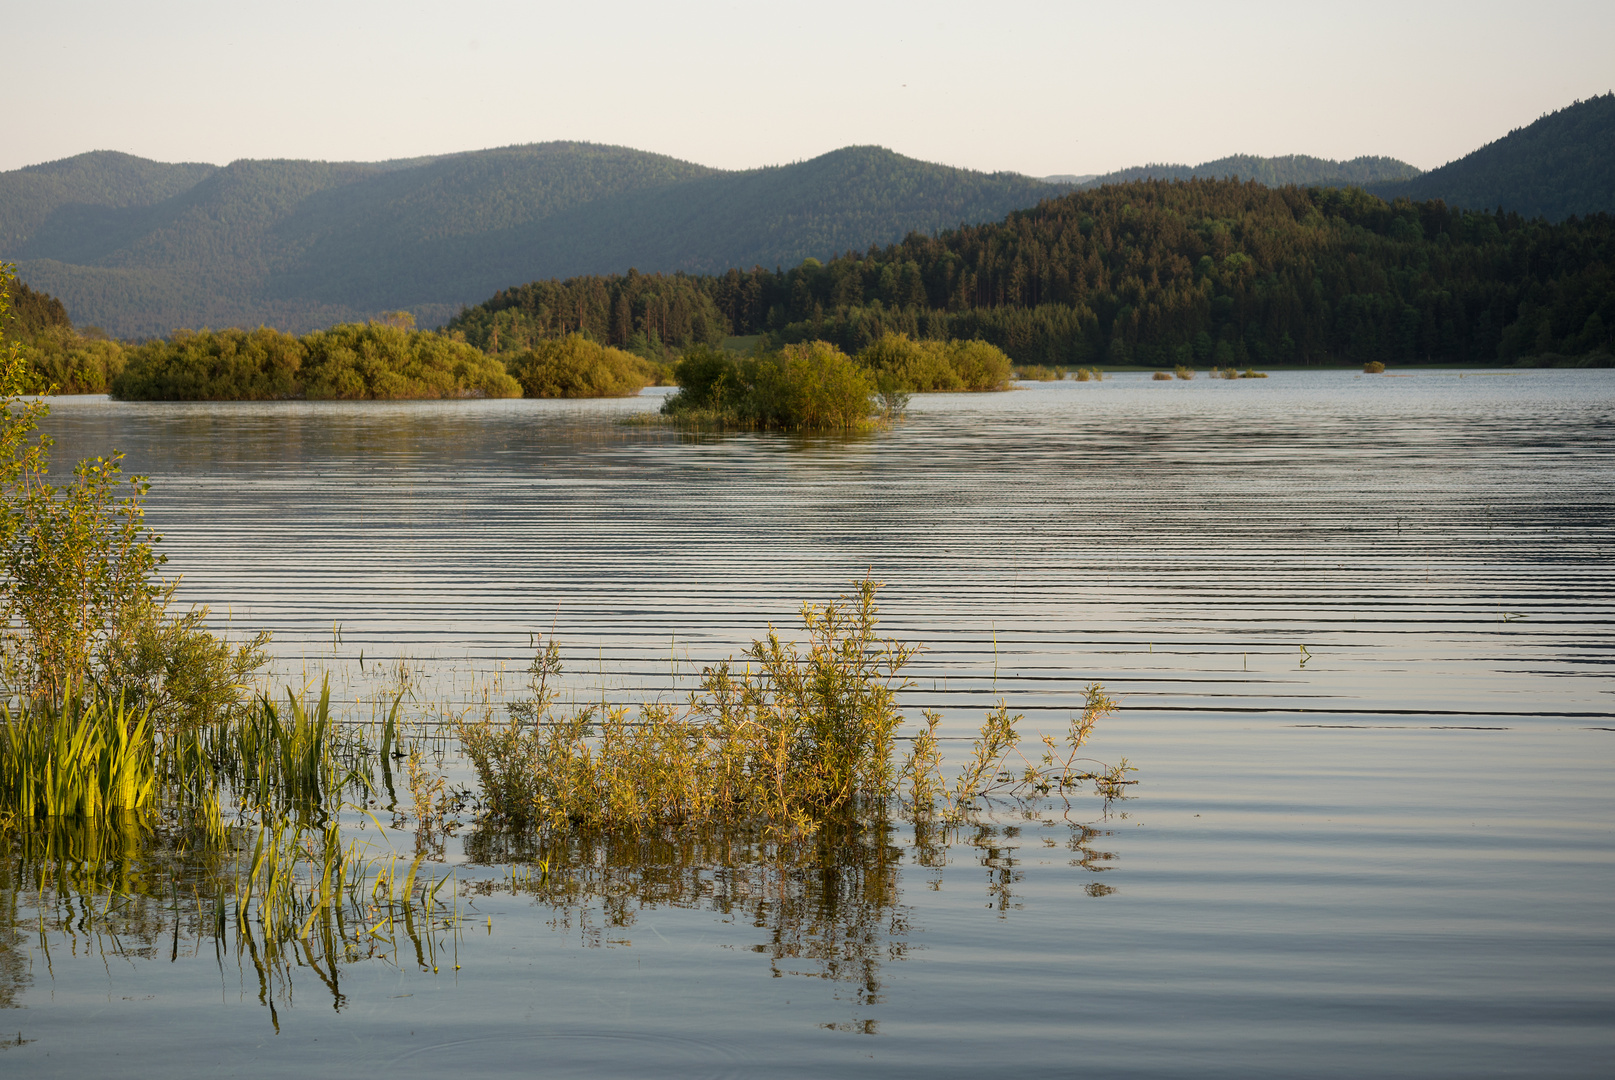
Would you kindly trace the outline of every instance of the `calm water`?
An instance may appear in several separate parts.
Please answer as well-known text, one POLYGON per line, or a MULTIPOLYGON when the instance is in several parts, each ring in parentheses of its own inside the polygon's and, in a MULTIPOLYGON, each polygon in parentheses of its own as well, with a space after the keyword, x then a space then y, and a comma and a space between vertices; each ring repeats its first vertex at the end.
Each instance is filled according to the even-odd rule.
POLYGON ((1376 378, 1308 372, 1240 382, 1053 384, 1001 395, 919 397, 899 429, 860 440, 682 436, 613 422, 656 401, 143 406, 64 398, 50 420, 60 462, 118 446, 154 483, 149 505, 184 592, 241 628, 273 628, 283 679, 324 668, 358 710, 404 668, 420 706, 442 713, 526 662, 534 632, 560 639, 575 692, 631 700, 687 690, 692 673, 869 571, 884 582, 884 630, 927 645, 907 705, 943 709, 952 739, 966 739, 995 698, 1058 732, 1087 681, 1100 680, 1125 704, 1091 744, 1096 757, 1139 767, 1134 800, 1002 811, 976 831, 916 838, 903 827, 835 848, 781 852, 735 836, 680 837, 627 849, 551 851, 552 879, 512 881, 510 865, 534 854, 464 830, 439 852, 461 881, 463 932, 444 938, 460 969, 383 956, 346 965, 335 988, 307 965, 263 989, 250 963, 217 954, 171 904, 93 897, 127 921, 114 935, 29 887, 21 862, 0 879, 0 1037, 0 1068, 18 1075, 419 1075, 968 1075, 1608 1075, 1615 1056, 1615 560, 1615 372, 1546 371, 1376 378))

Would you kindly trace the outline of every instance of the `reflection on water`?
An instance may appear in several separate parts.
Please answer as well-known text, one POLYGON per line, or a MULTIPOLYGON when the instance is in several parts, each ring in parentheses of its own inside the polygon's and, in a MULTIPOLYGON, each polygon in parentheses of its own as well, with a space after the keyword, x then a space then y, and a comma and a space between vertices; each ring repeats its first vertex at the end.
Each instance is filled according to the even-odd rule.
MULTIPOLYGON (((462 841, 469 860, 453 877, 436 879, 399 860, 366 859, 366 846, 350 846, 346 874, 356 882, 349 898, 320 907, 322 870, 312 845, 295 849, 296 917, 278 926, 243 900, 260 830, 235 828, 224 847, 208 845, 201 835, 132 820, 99 826, 64 821, 0 831, 0 1007, 16 1008, 34 980, 32 959, 43 962, 48 983, 61 963, 156 962, 215 965, 268 1010, 268 1022, 279 1031, 279 1009, 323 995, 338 1012, 349 1002, 343 990, 346 969, 372 963, 434 976, 475 966, 476 950, 465 941, 477 897, 507 896, 529 899, 541 909, 549 926, 585 947, 627 946, 644 914, 672 908, 711 912, 736 929, 774 977, 804 975, 849 984, 861 1004, 880 1003, 884 967, 906 959, 912 946, 912 907, 904 900, 904 888, 940 889, 948 862, 962 859, 980 869, 985 905, 1000 916, 1019 907, 1016 890, 1023 873, 1017 854, 1027 828, 1040 831, 1040 849, 1062 846, 1072 866, 1097 875, 1115 855, 1095 846, 1109 832, 1022 807, 1013 824, 830 820, 810 837, 786 837, 719 824, 657 833, 549 836, 476 829, 462 841)), ((1084 891, 1096 898, 1113 890, 1095 880, 1084 891)))

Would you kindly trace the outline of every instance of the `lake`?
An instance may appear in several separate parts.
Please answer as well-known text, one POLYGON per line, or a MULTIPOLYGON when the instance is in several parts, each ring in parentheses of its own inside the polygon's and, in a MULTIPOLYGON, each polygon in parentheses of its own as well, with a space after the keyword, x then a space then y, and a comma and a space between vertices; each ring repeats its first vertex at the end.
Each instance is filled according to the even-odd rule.
MULTIPOLYGON (((617 422, 657 400, 147 405, 59 398, 48 423, 59 464, 117 447, 153 484, 147 505, 186 601, 207 604, 235 630, 273 629, 280 685, 330 675, 336 697, 356 716, 403 688, 427 738, 481 693, 511 694, 539 636, 560 641, 571 696, 629 701, 681 696, 707 665, 870 573, 880 581, 884 632, 924 645, 904 707, 942 711, 945 752, 957 763, 987 708, 1001 698, 1032 727, 1059 734, 1093 680, 1122 701, 1089 745, 1094 758, 1136 766, 1131 799, 998 806, 975 825, 941 834, 902 823, 799 848, 710 833, 547 850, 549 877, 533 875, 534 850, 465 826, 433 850, 425 873, 453 873, 459 928, 327 969, 295 958, 272 980, 207 936, 185 902, 178 856, 128 853, 135 885, 57 889, 15 852, 0 884, 0 1068, 27 1076, 591 1075, 1593 1076, 1615 1060, 1615 371, 1487 371, 1377 375, 1282 371, 1265 380, 1152 383, 1146 375, 1023 386, 1010 394, 918 396, 895 429, 859 438, 688 435, 617 422)), ((413 852, 411 834, 353 816, 353 835, 413 852)), ((453 783, 471 776, 450 745, 431 739, 453 783)))

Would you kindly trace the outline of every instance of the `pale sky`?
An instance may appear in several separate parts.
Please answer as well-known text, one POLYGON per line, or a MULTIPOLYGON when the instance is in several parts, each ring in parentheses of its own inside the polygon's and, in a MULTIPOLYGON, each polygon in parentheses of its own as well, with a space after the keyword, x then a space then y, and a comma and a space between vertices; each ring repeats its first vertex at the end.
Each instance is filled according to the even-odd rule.
POLYGON ((386 159, 561 139, 627 145, 727 169, 790 162, 850 144, 878 144, 926 161, 1036 175, 1101 172, 1154 161, 1195 163, 1233 153, 1394 156, 1431 169, 1558 108, 1615 87, 1615 2, 1516 2, 1194 3, 827 2, 775 5, 708 0, 692 3, 456 3, 284 0, 273 5, 127 0, 0 0, 0 47, 8 99, 0 171, 104 148, 161 160, 225 163, 238 158, 386 159))

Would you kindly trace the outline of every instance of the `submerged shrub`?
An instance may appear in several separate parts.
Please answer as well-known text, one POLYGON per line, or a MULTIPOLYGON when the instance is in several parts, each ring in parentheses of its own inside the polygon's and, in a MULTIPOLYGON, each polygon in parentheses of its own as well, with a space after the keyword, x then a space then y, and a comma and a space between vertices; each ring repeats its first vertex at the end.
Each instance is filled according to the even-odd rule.
POLYGON ((1386 370, 1386 366, 1383 362, 1377 361, 1370 361, 1364 364, 1363 369, 1363 373, 1376 374, 1382 373, 1386 370))
POLYGON ((631 396, 658 381, 662 369, 649 360, 625 351, 598 344, 575 333, 563 338, 536 342, 531 348, 504 356, 504 363, 521 385, 524 396, 536 398, 586 398, 631 396))
POLYGON ((1170 373, 1163 371, 1157 371, 1152 374, 1152 381, 1165 381, 1170 382, 1174 380, 1174 376, 1170 373))
MULTIPOLYGON (((903 334, 887 333, 857 354, 858 363, 889 380, 895 388, 912 393, 1007 390, 1012 373, 1012 362, 1000 349, 982 341, 956 341, 914 340, 903 334)), ((1050 372, 1049 378, 1058 377, 1051 369, 1033 369, 1050 372)))
POLYGON ((664 402, 662 415, 682 427, 802 431, 842 431, 866 429, 874 425, 876 385, 866 370, 837 348, 821 341, 787 346, 779 352, 740 357, 704 346, 688 351, 673 373, 681 389, 664 402))
POLYGON ((1058 381, 1063 377, 1060 370, 1052 367, 1037 365, 1028 365, 1014 370, 1012 374, 1015 379, 1023 381, 1058 381))
POLYGON ((1174 374, 1177 379, 1186 380, 1193 380, 1195 373, 1192 368, 1182 365, 1177 365, 1174 369, 1174 374))
POLYGON ((437 334, 385 323, 372 322, 364 324, 343 324, 307 335, 302 341, 307 352, 303 373, 303 395, 309 398, 368 399, 519 397, 521 385, 507 374, 502 364, 474 347, 437 334))
POLYGON ((126 348, 120 342, 78 334, 68 326, 56 326, 37 331, 27 342, 30 376, 25 390, 30 393, 93 394, 109 392, 112 382, 123 370, 127 357, 126 348))
POLYGON ((122 370, 110 380, 112 396, 126 400, 266 400, 299 396, 306 349, 296 336, 261 327, 256 330, 178 331, 168 340, 153 340, 130 351, 122 370))
POLYGON ((178 332, 169 339, 150 342, 129 352, 123 370, 110 381, 112 395, 127 400, 267 400, 293 398, 382 399, 520 396, 520 387, 499 362, 465 343, 393 323, 343 324, 299 338, 270 329, 178 332))
POLYGON ((910 685, 903 673, 918 648, 877 635, 876 582, 863 580, 853 595, 823 607, 803 605, 804 647, 782 639, 772 630, 746 650, 738 664, 727 660, 704 669, 699 688, 683 706, 652 702, 636 709, 608 703, 559 714, 553 682, 562 669, 553 641, 533 660, 530 698, 512 707, 507 722, 488 716, 460 721, 456 732, 479 777, 490 821, 542 830, 647 828, 713 821, 760 824, 788 832, 813 832, 831 815, 883 814, 899 793, 899 781, 907 779, 912 812, 961 814, 974 800, 997 792, 1042 794, 1106 775, 1110 796, 1119 792, 1127 764, 1101 774, 1077 771, 1075 755, 1099 718, 1115 706, 1096 686, 1090 689, 1089 706, 1074 723, 1063 758, 1052 739, 1041 763, 1029 761, 1011 778, 1004 763, 1019 742, 1018 721, 1001 705, 990 713, 974 755, 951 792, 942 783, 934 712, 900 771, 894 760, 896 732, 903 719, 896 697, 910 685))

